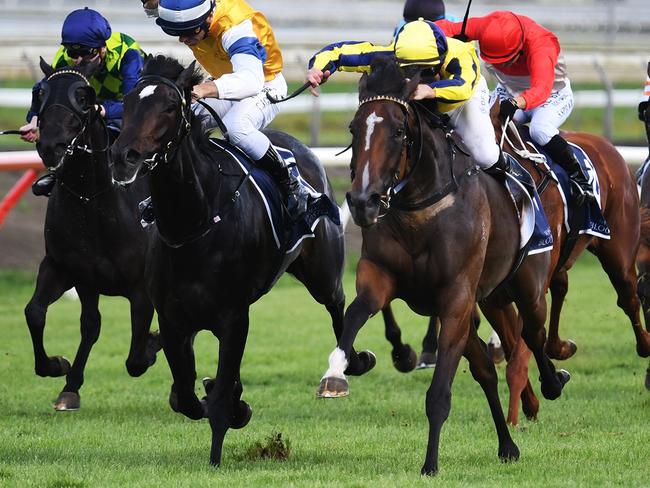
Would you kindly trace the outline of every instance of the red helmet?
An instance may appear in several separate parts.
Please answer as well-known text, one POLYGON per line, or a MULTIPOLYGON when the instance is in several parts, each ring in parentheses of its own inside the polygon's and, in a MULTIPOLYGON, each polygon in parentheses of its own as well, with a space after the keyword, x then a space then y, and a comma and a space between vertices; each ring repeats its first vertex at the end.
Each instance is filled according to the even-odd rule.
POLYGON ((513 12, 505 11, 497 11, 488 15, 489 21, 479 37, 480 53, 481 58, 486 62, 492 64, 498 64, 505 63, 511 60, 523 49, 524 39, 524 32, 522 23, 517 16, 513 12))

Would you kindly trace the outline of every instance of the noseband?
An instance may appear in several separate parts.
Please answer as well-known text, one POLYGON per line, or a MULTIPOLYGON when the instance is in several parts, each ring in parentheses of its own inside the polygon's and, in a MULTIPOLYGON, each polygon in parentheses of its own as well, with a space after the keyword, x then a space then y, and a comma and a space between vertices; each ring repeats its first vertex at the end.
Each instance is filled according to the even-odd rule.
POLYGON ((80 78, 69 85, 67 94, 70 106, 58 103, 54 103, 46 107, 39 115, 39 126, 43 116, 53 107, 59 107, 71 113, 81 123, 81 128, 67 146, 63 155, 59 161, 54 167, 50 168, 51 171, 56 171, 62 167, 68 157, 72 156, 75 152, 80 151, 91 155, 96 152, 103 152, 107 151, 110 143, 110 139, 108 133, 108 129, 102 117, 99 118, 103 124, 106 136, 106 146, 97 150, 92 148, 90 143, 86 142, 82 145, 78 141, 85 135, 87 127, 96 120, 98 112, 94 107, 94 102, 89 108, 85 109, 78 104, 75 95, 77 88, 87 87, 94 91, 91 86, 89 81, 84 75, 77 71, 70 69, 64 69, 52 73, 43 83, 42 88, 44 92, 43 107, 49 96, 51 87, 46 83, 57 77, 64 75, 73 75, 80 78))
POLYGON ((161 161, 166 164, 168 162, 170 154, 178 147, 185 136, 190 132, 191 128, 189 112, 191 109, 184 94, 176 84, 167 78, 157 75, 146 75, 139 78, 136 84, 136 88, 142 84, 147 85, 151 85, 156 83, 160 83, 168 87, 172 88, 179 97, 181 105, 181 115, 178 125, 178 129, 175 137, 168 142, 163 153, 156 153, 150 158, 144 160, 143 164, 147 167, 149 171, 153 170, 161 161))

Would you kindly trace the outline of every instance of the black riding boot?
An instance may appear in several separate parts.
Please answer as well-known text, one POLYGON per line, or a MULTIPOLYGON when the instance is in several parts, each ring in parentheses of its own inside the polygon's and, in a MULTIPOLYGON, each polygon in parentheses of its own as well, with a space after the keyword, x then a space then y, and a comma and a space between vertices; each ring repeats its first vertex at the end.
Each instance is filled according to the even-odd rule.
POLYGON ((511 168, 509 160, 502 151, 500 151, 499 160, 491 166, 483 170, 487 173, 492 176, 500 182, 505 183, 506 178, 506 174, 510 172, 511 168))
POLYGON ((48 172, 43 175, 36 180, 32 185, 32 193, 37 196, 47 196, 49 197, 56 181, 56 177, 54 172, 48 172))
POLYGON ((595 201, 595 197, 592 191, 592 188, 585 176, 576 157, 565 139, 559 135, 555 135, 543 149, 553 158, 555 162, 561 165, 567 172, 577 191, 576 200, 577 205, 581 206, 589 200, 595 201))
POLYGON ((287 203, 287 209, 291 218, 295 220, 301 216, 306 211, 309 196, 309 192, 300 184, 298 180, 289 170, 285 161, 275 149, 272 144, 262 158, 255 163, 269 173, 281 189, 287 203))

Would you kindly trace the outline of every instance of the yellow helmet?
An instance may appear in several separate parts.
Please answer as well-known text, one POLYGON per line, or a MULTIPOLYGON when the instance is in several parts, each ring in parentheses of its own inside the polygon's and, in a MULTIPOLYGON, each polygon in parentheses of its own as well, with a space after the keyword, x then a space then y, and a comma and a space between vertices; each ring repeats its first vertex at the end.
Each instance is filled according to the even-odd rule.
POLYGON ((421 66, 439 67, 444 61, 448 50, 448 46, 446 37, 442 30, 433 23, 419 18, 418 20, 406 23, 397 33, 394 47, 396 59, 400 66, 423 65, 421 66))

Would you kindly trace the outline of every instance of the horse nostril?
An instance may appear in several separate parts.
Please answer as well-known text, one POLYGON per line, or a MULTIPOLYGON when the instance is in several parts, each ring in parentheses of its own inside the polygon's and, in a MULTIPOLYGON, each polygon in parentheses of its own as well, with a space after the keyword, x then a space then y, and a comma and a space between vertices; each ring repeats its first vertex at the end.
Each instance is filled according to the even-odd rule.
POLYGON ((126 163, 129 164, 133 164, 137 163, 140 159, 141 155, 140 154, 137 150, 133 149, 128 149, 126 153, 126 163))

